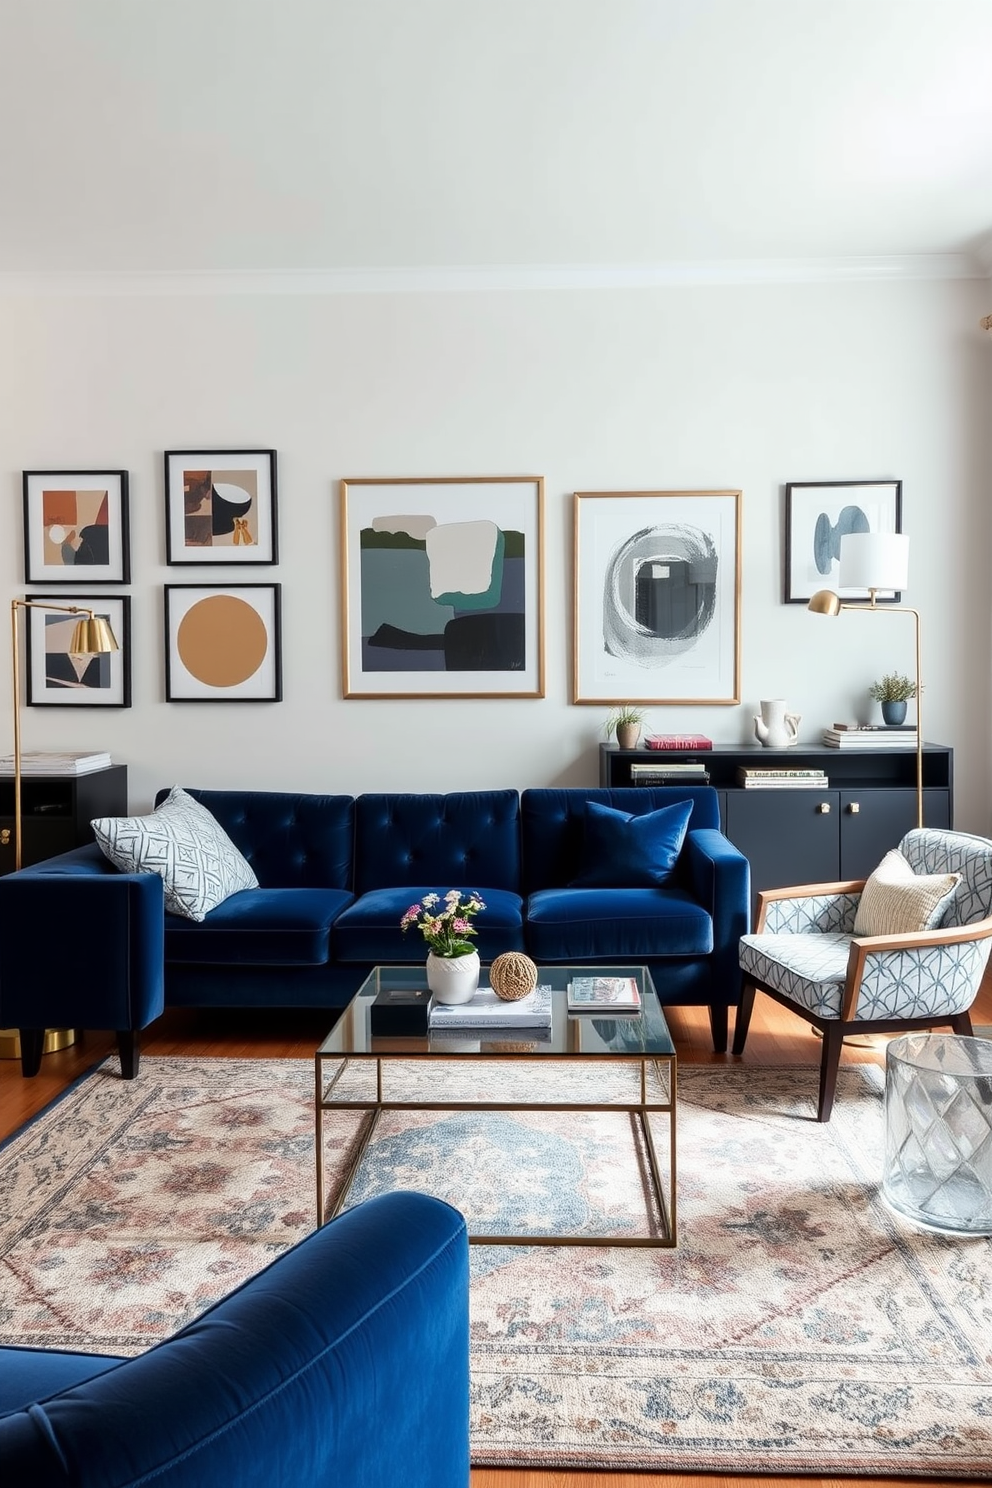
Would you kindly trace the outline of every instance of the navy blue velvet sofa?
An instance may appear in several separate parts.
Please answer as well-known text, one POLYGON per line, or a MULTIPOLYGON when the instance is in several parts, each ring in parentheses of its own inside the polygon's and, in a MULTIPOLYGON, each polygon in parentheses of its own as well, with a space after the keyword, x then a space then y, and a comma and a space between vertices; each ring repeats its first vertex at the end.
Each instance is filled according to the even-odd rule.
POLYGON ((468 1242, 463 1218, 446 1204, 421 1194, 395 1193, 367 1201, 320 1228, 174 1336, 131 1359, 27 1348, 0 1348, 0 1481, 16 1488, 131 1488, 140 1483, 162 1488, 325 1488, 331 1484, 384 1488, 467 1488, 469 1480, 469 1291, 468 1242))
POLYGON ((119 873, 94 843, 0 878, 0 1025, 21 1029, 24 1073, 37 1071, 44 1028, 66 1026, 116 1029, 125 1075, 137 1072, 137 1033, 169 1006, 343 1007, 374 965, 417 962, 427 951, 416 931, 403 935, 399 919, 427 890, 476 889, 487 905, 475 923, 483 962, 507 950, 527 951, 538 963, 644 963, 650 966, 661 1003, 708 1005, 715 1049, 727 1049, 727 1009, 738 997, 737 943, 748 928, 748 863, 720 832, 716 791, 703 788, 493 790, 445 794, 375 793, 358 796, 192 790, 250 862, 260 887, 235 893, 198 923, 165 912, 160 877, 119 873), (661 886, 629 886, 621 864, 596 887, 576 886, 590 801, 639 818, 682 801, 690 817, 670 879, 661 886))

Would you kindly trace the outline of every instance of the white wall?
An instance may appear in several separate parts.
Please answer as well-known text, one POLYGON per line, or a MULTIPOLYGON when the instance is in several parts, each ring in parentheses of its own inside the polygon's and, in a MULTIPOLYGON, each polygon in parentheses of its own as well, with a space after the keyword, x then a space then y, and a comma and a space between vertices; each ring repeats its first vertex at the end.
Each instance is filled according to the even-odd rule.
MULTIPOLYGON (((571 706, 572 494, 576 489, 742 488, 744 499, 741 706, 650 710, 653 730, 702 729, 719 742, 749 741, 759 699, 783 695, 802 717, 805 741, 836 718, 864 714, 866 686, 885 669, 913 670, 911 620, 847 615, 830 623, 782 602, 784 482, 899 477, 904 481, 904 529, 912 535, 910 602, 922 611, 928 738, 956 747, 957 826, 982 833, 992 829, 990 631, 989 407, 992 402, 992 347, 976 323, 992 307, 983 282, 925 282, 387 294, 11 297, 0 301, 0 446, 7 521, 0 539, 0 586, 10 597, 24 591, 20 509, 22 469, 125 467, 131 472, 133 699, 131 710, 32 709, 24 714, 24 748, 105 747, 130 767, 132 808, 146 809, 160 784, 348 791, 595 783, 603 709, 571 706), (546 697, 542 700, 345 701, 341 698, 337 483, 340 477, 541 473, 546 479, 546 697), (164 702, 162 584, 232 580, 231 570, 165 566, 163 449, 244 446, 278 449, 281 564, 244 575, 283 583, 283 704, 183 704, 164 702)), ((9 662, 3 662, 0 685, 9 694, 9 662)))

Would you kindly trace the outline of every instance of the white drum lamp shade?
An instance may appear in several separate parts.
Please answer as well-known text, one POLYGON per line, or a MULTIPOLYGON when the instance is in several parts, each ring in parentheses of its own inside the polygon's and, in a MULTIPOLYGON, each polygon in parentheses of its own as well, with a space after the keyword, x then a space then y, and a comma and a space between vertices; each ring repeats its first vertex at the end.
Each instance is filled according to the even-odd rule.
POLYGON ((901 534, 869 533, 855 533, 842 536, 840 543, 839 572, 838 578, 840 587, 846 589, 900 591, 908 587, 909 537, 901 534))

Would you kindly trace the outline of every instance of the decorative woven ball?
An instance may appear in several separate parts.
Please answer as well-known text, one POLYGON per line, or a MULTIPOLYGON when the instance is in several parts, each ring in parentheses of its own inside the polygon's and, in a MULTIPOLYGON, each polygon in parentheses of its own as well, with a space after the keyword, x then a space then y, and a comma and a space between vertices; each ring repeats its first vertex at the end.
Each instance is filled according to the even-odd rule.
POLYGON ((490 983, 497 996, 503 1001, 517 1001, 532 992, 537 985, 538 971, 536 964, 525 954, 517 952, 507 952, 499 955, 492 963, 490 969, 490 983))

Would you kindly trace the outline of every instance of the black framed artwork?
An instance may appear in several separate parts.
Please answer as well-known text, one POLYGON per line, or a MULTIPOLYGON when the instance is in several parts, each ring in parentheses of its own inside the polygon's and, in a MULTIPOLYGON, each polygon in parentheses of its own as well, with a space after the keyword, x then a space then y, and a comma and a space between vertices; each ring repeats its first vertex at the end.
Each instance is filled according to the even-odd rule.
MULTIPOLYGON (((868 599, 867 591, 838 587, 840 539, 848 533, 902 533, 902 480, 792 482, 785 486, 785 550, 784 603, 806 603, 818 589, 833 589, 842 600, 868 599)), ((897 603, 901 594, 891 591, 877 593, 878 602, 897 603)))

